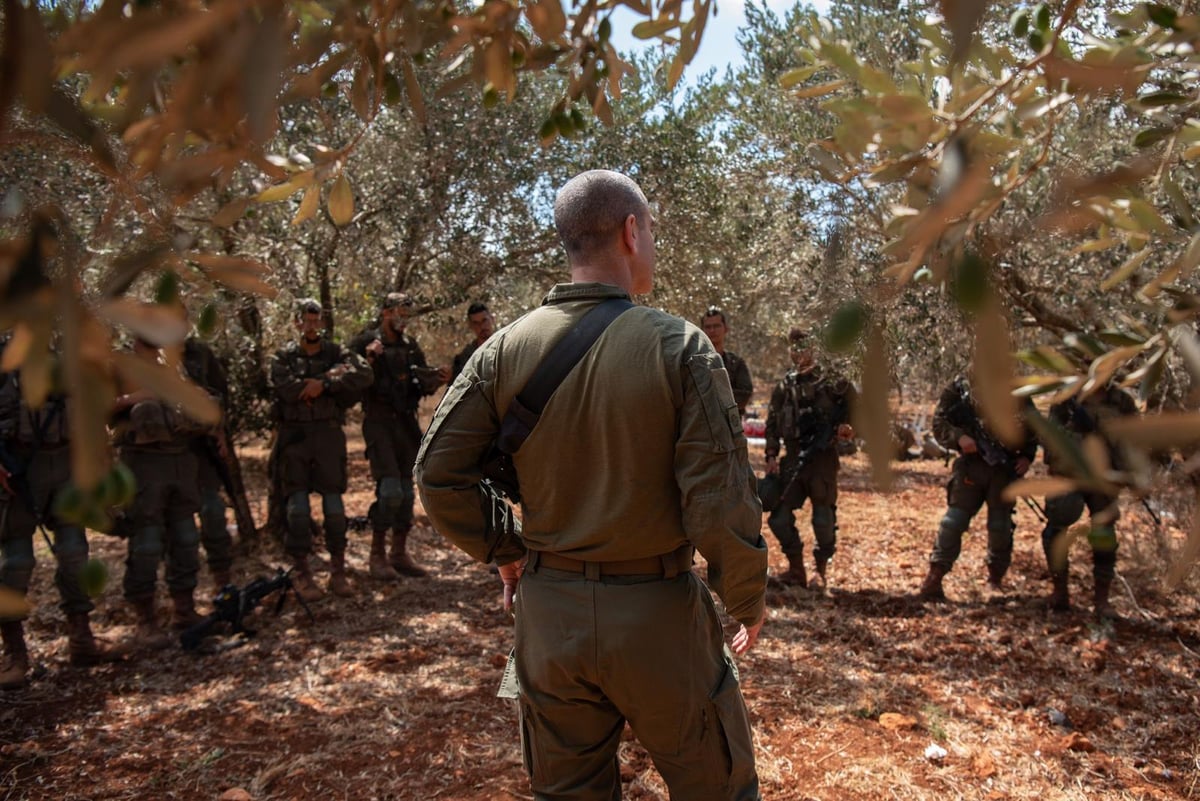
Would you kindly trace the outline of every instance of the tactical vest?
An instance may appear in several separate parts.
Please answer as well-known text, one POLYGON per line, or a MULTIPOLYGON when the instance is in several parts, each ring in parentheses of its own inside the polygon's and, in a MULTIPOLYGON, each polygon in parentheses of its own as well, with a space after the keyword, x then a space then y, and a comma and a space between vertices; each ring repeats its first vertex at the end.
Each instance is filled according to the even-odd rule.
POLYGON ((845 422, 844 415, 839 412, 838 406, 843 400, 847 387, 840 386, 843 382, 831 383, 822 377, 811 374, 805 376, 791 370, 784 378, 784 394, 780 414, 779 436, 785 441, 798 441, 809 437, 821 424, 835 424, 845 422))
POLYGON ((366 392, 367 407, 365 412, 387 411, 416 412, 422 395, 422 389, 419 379, 414 375, 413 368, 421 366, 414 358, 418 350, 415 339, 405 333, 389 343, 378 328, 363 332, 358 341, 365 344, 377 339, 383 344, 383 352, 372 361, 374 380, 366 392))
POLYGON ((39 410, 30 410, 23 401, 18 373, 4 374, 0 388, 0 439, 16 441, 24 445, 51 447, 66 444, 70 440, 66 397, 59 394, 50 395, 39 410))

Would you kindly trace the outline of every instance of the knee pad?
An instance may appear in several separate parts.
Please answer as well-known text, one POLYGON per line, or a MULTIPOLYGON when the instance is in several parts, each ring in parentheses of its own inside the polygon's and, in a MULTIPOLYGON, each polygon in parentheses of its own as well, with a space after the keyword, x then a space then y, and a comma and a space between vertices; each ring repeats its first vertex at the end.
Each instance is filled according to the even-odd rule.
POLYGON ((322 508, 324 519, 324 526, 327 533, 344 534, 348 527, 343 500, 340 494, 322 495, 322 508))
POLYGON ((989 532, 1010 534, 1015 530, 1015 522, 1013 518, 1014 507, 1001 507, 999 508, 989 508, 987 518, 987 528, 989 532))
POLYGON ((201 498, 199 513, 202 525, 207 529, 224 528, 226 523, 225 510, 225 505, 219 493, 213 492, 205 492, 201 498))
POLYGON ((88 544, 84 530, 77 526, 62 526, 54 532, 55 552, 60 561, 68 560, 86 561, 89 551, 88 544))
POLYGON ((164 549, 164 530, 157 526, 147 526, 135 530, 129 539, 129 557, 141 560, 152 560, 156 561, 162 557, 164 549))
POLYGON ((36 563, 33 546, 32 538, 15 538, 3 542, 3 560, 0 564, 0 579, 4 585, 25 592, 28 588, 36 563))
POLYGON ((1089 529, 1087 537, 1089 544, 1095 553, 1110 553, 1115 554, 1118 545, 1114 526, 1109 525, 1094 525, 1089 529))
POLYGON ((947 533, 962 534, 968 530, 970 524, 971 516, 967 510, 957 507, 950 507, 942 519, 940 528, 947 533))
POLYGON ((299 492, 289 496, 286 502, 286 517, 289 527, 294 529, 298 526, 305 529, 308 525, 311 518, 311 511, 308 494, 299 492))
POLYGON ((170 533, 176 545, 188 548, 198 548, 200 539, 198 530, 194 520, 191 516, 171 522, 170 533))
POLYGON ((402 478, 389 476, 381 479, 378 489, 378 496, 379 502, 387 512, 393 515, 401 511, 413 496, 411 490, 411 482, 405 482, 402 478), (406 493, 406 484, 408 489, 406 493))
POLYGON ((831 532, 836 529, 836 508, 832 506, 814 506, 812 509, 812 525, 815 531, 822 531, 831 532))

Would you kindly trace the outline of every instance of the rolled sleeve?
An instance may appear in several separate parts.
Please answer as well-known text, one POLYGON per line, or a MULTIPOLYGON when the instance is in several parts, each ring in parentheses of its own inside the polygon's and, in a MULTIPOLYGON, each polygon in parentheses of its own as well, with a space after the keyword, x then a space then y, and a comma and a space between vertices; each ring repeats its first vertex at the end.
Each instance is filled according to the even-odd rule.
POLYGON ((761 535, 762 512, 747 454, 747 446, 726 370, 717 354, 700 351, 684 358, 682 382, 683 396, 675 462, 676 477, 681 495, 683 525, 689 540, 708 561, 708 581, 724 603, 729 614, 743 624, 752 625, 763 616, 768 549, 761 535))

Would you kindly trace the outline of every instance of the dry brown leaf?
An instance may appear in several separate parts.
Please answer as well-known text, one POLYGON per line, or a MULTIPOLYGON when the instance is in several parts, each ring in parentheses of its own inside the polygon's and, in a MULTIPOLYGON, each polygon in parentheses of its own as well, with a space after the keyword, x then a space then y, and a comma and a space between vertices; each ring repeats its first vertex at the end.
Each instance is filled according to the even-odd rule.
POLYGON ((887 712, 880 714, 878 721, 881 727, 890 731, 896 731, 915 728, 919 723, 915 718, 896 713, 887 712))
POLYGON ((1179 586, 1200 557, 1200 510, 1200 493, 1198 489, 1193 508, 1193 517, 1186 541, 1182 549, 1176 558, 1172 560, 1164 582, 1167 590, 1173 590, 1179 586))
POLYGON ((21 620, 27 618, 32 611, 32 606, 24 595, 17 590, 0 584, 0 618, 7 620, 21 620))
POLYGON ((1010 351, 1010 337, 1007 319, 998 302, 992 299, 975 321, 975 338, 973 362, 972 391, 978 402, 988 429, 1009 447, 1016 447, 1022 442, 1023 428, 1018 418, 1018 402, 1010 390, 1014 384, 1015 363, 1010 351))
POLYGON ((147 391, 166 402, 177 405, 191 420, 204 425, 216 425, 221 420, 221 409, 209 394, 184 378, 180 370, 148 360, 128 352, 113 354, 113 365, 122 378, 134 386, 147 391))
POLYGON ((421 85, 416 78, 416 73, 413 69, 412 61, 401 59, 400 65, 404 74, 404 90, 408 95, 408 105, 413 108, 413 115, 421 125, 425 125, 425 98, 421 93, 421 85))
POLYGON ((539 0, 527 6, 526 15, 528 20, 537 35, 545 42, 553 42, 559 39, 566 30, 566 17, 558 0, 539 0))
POLYGON ((353 220, 355 208, 354 194, 349 181, 343 172, 335 181, 331 188, 327 202, 328 210, 333 223, 338 226, 343 226, 348 224, 353 220))
POLYGON ((1200 440, 1200 413, 1194 412, 1168 412, 1140 418, 1129 417, 1108 419, 1101 422, 1101 428, 1106 435, 1115 441, 1135 445, 1149 451, 1170 449, 1189 445, 1200 440))
POLYGON ((892 479, 891 462, 892 451, 890 411, 888 403, 890 371, 882 331, 879 325, 873 325, 867 336, 862 373, 862 395, 855 407, 854 426, 857 432, 866 441, 866 449, 871 458, 872 476, 877 487, 884 490, 890 488, 892 479))
POLYGON ((319 207, 321 191, 320 185, 314 185, 307 188, 296 214, 293 218, 291 222, 293 226, 301 224, 314 216, 319 207))
POLYGON ((1067 477, 1051 476, 1045 477, 1020 478, 1008 484, 1002 492, 1002 496, 1007 502, 1012 502, 1022 497, 1052 497, 1065 494, 1077 488, 1077 482, 1067 477))
POLYGON ((112 324, 122 326, 137 336, 159 347, 180 344, 186 337, 190 327, 177 307, 145 303, 129 298, 121 298, 108 301, 99 306, 98 312, 112 324))
POLYGON ((217 227, 224 228, 233 226, 243 215, 250 202, 249 198, 238 198, 228 203, 219 210, 211 219, 212 224, 217 227))

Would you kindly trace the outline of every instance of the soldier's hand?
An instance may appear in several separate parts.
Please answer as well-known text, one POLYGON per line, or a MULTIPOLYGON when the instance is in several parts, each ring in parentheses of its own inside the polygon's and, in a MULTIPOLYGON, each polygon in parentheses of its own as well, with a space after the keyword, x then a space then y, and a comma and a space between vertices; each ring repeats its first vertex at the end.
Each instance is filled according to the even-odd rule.
POLYGON ((326 376, 330 379, 336 379, 345 375, 350 369, 348 365, 343 364, 336 365, 326 372, 326 376))
POLYGON ((760 632, 765 620, 765 611, 764 616, 756 623, 749 627, 742 625, 732 639, 731 643, 731 647, 734 653, 740 655, 747 653, 754 645, 760 632))
POLYGON ((766 475, 773 475, 779 473, 779 465, 777 456, 766 456, 766 466, 765 471, 766 475))
POLYGON ((958 439, 958 443, 961 453, 966 454, 976 453, 978 449, 975 440, 971 437, 964 434, 958 439))
POLYGON ((849 424, 843 423, 838 426, 836 434, 838 439, 843 440, 851 440, 854 436, 854 428, 849 424))
POLYGON ((1021 456, 1017 460, 1014 466, 1015 471, 1017 476, 1022 477, 1027 473, 1031 465, 1031 461, 1027 457, 1021 456))
POLYGON ((517 586, 523 572, 524 564, 521 560, 498 566, 498 572, 503 583, 503 609, 511 612, 517 586))
POLYGON ((320 379, 312 378, 305 379, 304 385, 299 395, 299 399, 303 401, 309 401, 319 396, 324 390, 324 384, 320 379))
POLYGON ((365 347, 365 352, 368 359, 372 360, 377 356, 383 353, 384 347, 380 339, 375 339, 365 347))
POLYGON ((438 379, 441 384, 448 384, 451 380, 451 368, 446 366, 440 366, 438 369, 438 379))

